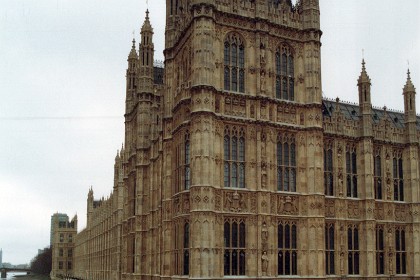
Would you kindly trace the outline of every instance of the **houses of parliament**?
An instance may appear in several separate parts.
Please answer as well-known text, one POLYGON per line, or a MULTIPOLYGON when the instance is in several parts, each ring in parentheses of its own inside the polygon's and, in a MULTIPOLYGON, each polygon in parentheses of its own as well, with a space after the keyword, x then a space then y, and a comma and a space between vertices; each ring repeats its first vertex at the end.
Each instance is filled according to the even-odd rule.
POLYGON ((52 275, 68 274, 83 279, 97 280, 220 279, 420 279, 420 118, 416 114, 416 91, 409 72, 401 93, 404 100, 404 112, 375 108, 371 102, 371 80, 368 74, 369 65, 363 60, 354 93, 359 95, 358 105, 322 98, 320 9, 318 0, 302 0, 293 5, 290 0, 166 0, 166 16, 164 66, 154 64, 154 34, 147 10, 141 30, 139 46, 134 40, 127 61, 125 101, 125 144, 115 157, 113 192, 108 199, 95 200, 90 188, 87 200, 87 226, 74 237, 70 270, 65 262, 52 275))

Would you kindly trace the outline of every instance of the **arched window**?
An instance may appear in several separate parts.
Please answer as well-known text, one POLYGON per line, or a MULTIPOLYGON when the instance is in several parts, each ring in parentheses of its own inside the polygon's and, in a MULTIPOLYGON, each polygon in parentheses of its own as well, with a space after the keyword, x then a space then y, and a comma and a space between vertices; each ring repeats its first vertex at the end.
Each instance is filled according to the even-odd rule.
POLYGON ((384 238, 384 233, 383 226, 377 226, 376 229, 376 270, 377 274, 384 274, 385 272, 385 268, 384 270, 385 265, 385 261, 384 238))
POLYGON ((279 134, 277 142, 277 191, 285 191, 296 192, 296 154, 295 141, 294 137, 284 137, 279 134))
POLYGON ((382 174, 381 155, 381 149, 379 148, 375 148, 374 163, 374 191, 375 199, 382 199, 382 174))
POLYGON ((246 228, 244 220, 226 219, 224 225, 224 275, 245 275, 246 259, 246 246, 245 242, 246 238, 246 228))
POLYGON ((188 222, 187 221, 184 225, 184 231, 183 254, 183 275, 189 275, 189 260, 190 252, 189 254, 190 242, 190 227, 188 222))
POLYGON ((294 59, 292 51, 290 47, 286 46, 282 46, 277 50, 275 55, 276 77, 276 83, 275 87, 276 93, 276 98, 279 99, 293 101, 295 100, 294 91, 294 59))
POLYGON ((406 274, 406 254, 407 256, 405 241, 405 230, 402 228, 397 228, 395 231, 395 244, 396 252, 395 256, 396 260, 395 262, 396 266, 396 274, 406 274))
POLYGON ((404 201, 404 190, 403 171, 403 167, 402 152, 400 151, 396 151, 395 153, 394 151, 393 166, 393 170, 394 196, 394 200, 397 201, 404 201))
POLYGON ((191 178, 190 159, 190 144, 189 135, 188 132, 185 136, 184 149, 184 171, 185 175, 184 180, 184 186, 185 190, 186 190, 190 189, 191 183, 191 178))
POLYGON ((286 221, 281 221, 278 225, 278 259, 278 275, 297 275, 297 227, 294 222, 286 221))
POLYGON ((224 44, 224 90, 245 93, 245 49, 243 41, 239 37, 234 34, 231 34, 226 37, 224 44))
POLYGON ((325 246, 326 258, 325 256, 326 274, 329 275, 334 275, 335 273, 335 238, 334 234, 335 232, 334 228, 334 224, 326 224, 325 229, 325 246))
POLYGON ((224 139, 224 185, 227 189, 229 187, 240 188, 245 188, 245 142, 244 131, 241 129, 239 132, 235 127, 231 130, 226 128, 224 139))
POLYGON ((359 274, 359 258, 360 254, 359 249, 359 237, 358 230, 357 226, 349 226, 347 234, 348 244, 348 274, 359 274))
POLYGON ((346 177, 347 193, 347 197, 352 197, 356 198, 358 196, 357 183, 357 164, 356 151, 354 146, 347 146, 346 149, 346 177))
POLYGON ((331 143, 327 143, 324 148, 324 187, 325 195, 332 196, 334 195, 333 186, 333 160, 332 145, 331 143))

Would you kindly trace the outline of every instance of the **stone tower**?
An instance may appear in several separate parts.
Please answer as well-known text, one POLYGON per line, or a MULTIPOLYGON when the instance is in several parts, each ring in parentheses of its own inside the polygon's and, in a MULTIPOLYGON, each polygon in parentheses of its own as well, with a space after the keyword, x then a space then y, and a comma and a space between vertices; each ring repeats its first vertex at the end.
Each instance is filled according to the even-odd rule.
MULTIPOLYGON (((222 277, 228 275, 247 275, 253 277, 277 275, 277 255, 275 233, 281 223, 290 230, 298 221, 298 198, 295 193, 297 185, 301 194, 314 203, 322 204, 324 189, 319 180, 322 176, 323 135, 322 130, 320 56, 319 1, 303 1, 294 6, 288 1, 230 1, 200 0, 188 1, 166 0, 165 54, 164 139, 163 148, 165 152, 163 190, 163 209, 173 209, 163 222, 164 229, 175 241, 165 255, 163 267, 163 276, 188 275, 194 278, 222 277), (278 147, 286 153, 279 159, 271 152, 278 147), (279 179, 271 170, 276 167, 285 179, 279 179), (239 232, 238 239, 225 239, 232 232, 239 232), (260 234, 264 224, 265 236, 260 234), (287 216, 282 221, 278 214, 287 216)), ((324 221, 320 210, 303 209, 307 214, 308 230, 300 231, 299 238, 316 240, 309 244, 299 244, 299 250, 306 251, 299 256, 299 264, 309 263, 301 268, 302 275, 323 276, 323 242, 324 221)), ((283 273, 294 274, 297 269, 297 257, 293 260, 280 260, 283 273)))

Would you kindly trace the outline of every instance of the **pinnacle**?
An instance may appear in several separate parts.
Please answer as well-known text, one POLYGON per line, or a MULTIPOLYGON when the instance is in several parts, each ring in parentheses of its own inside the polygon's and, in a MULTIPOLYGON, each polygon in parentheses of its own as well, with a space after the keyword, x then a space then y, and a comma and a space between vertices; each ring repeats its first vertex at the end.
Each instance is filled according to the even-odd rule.
POLYGON ((366 71, 366 63, 364 59, 362 59, 362 70, 358 80, 359 85, 361 83, 370 83, 370 79, 366 71))
POLYGON ((133 37, 132 44, 133 42, 131 50, 129 54, 129 59, 132 58, 138 59, 137 58, 137 54, 135 44, 135 40, 133 37))
POLYGON ((407 80, 405 85, 403 89, 404 92, 415 92, 415 88, 411 80, 410 71, 408 68, 407 75, 407 80))

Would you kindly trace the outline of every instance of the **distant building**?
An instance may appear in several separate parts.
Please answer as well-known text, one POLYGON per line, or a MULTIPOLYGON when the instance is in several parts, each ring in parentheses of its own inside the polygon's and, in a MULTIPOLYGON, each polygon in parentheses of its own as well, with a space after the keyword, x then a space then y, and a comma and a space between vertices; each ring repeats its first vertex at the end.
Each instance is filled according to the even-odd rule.
POLYGON ((53 226, 55 221, 56 222, 61 223, 59 222, 65 223, 69 221, 69 218, 67 214, 59 213, 55 213, 55 214, 51 216, 51 220, 50 237, 50 247, 52 246, 54 231, 53 233, 54 226, 53 226))
POLYGON ((0 267, 2 267, 2 249, 0 249, 0 267))
POLYGON ((66 275, 73 274, 73 260, 74 242, 74 238, 77 233, 77 214, 70 222, 67 215, 58 213, 53 215, 51 220, 52 222, 51 230, 52 234, 51 244, 52 252, 52 265, 51 278, 54 279, 60 275, 66 275), (67 216, 67 220, 62 220, 63 215, 67 216))

